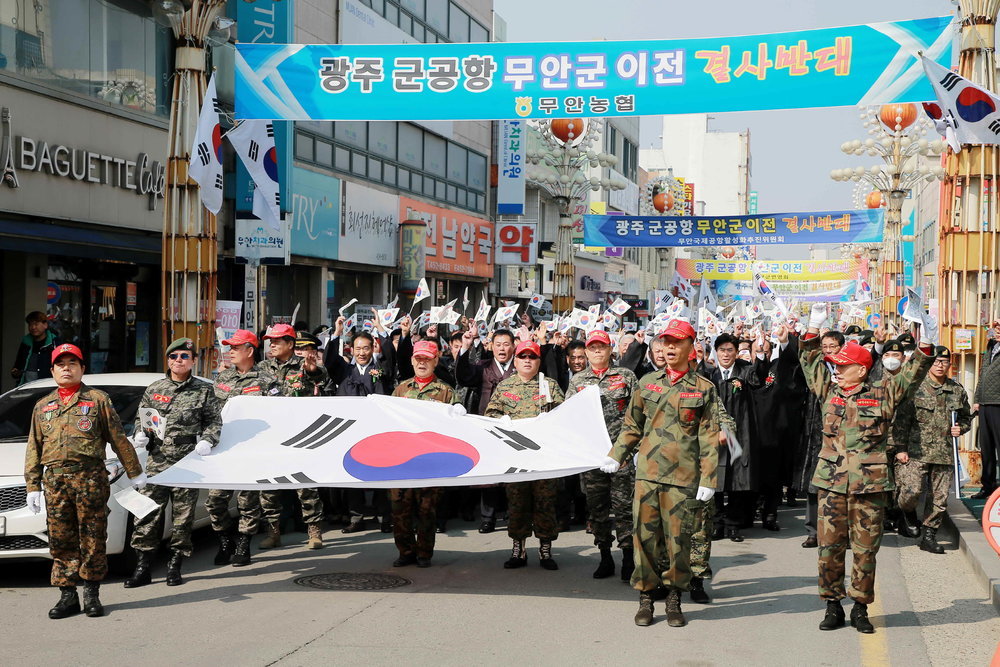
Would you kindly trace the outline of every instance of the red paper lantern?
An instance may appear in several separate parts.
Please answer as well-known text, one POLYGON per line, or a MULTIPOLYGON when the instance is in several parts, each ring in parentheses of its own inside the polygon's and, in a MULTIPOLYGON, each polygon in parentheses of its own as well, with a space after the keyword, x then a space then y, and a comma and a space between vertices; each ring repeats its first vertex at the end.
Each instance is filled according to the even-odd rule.
POLYGON ((886 202, 882 195, 881 191, 876 190, 869 193, 866 197, 866 204, 869 209, 876 209, 886 205, 886 202))
POLYGON ((889 105, 884 105, 880 108, 879 117, 882 123, 891 131, 895 131, 897 124, 903 131, 917 120, 917 109, 915 104, 891 104, 889 105))
POLYGON ((674 198, 671 192, 660 192, 654 196, 652 202, 654 207, 658 212, 665 213, 673 208, 674 204, 674 198))
POLYGON ((571 119, 555 119, 551 121, 551 130, 553 135, 558 139, 564 143, 570 143, 584 134, 584 119, 573 118, 571 119))

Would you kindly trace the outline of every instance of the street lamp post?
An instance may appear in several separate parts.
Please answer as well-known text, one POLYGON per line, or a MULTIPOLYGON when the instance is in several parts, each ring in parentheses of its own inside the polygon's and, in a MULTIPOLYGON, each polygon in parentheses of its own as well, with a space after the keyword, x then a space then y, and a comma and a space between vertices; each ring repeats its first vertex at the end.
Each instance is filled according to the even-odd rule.
POLYGON ((624 189, 625 183, 617 179, 595 176, 587 177, 587 168, 605 168, 617 165, 617 157, 597 150, 602 130, 598 122, 585 119, 554 119, 550 121, 533 121, 533 127, 540 139, 539 146, 526 151, 526 159, 531 166, 527 173, 527 179, 532 185, 549 194, 558 205, 560 219, 558 228, 553 296, 553 312, 571 311, 575 306, 572 209, 573 204, 582 199, 588 191, 613 190, 624 189))
POLYGON ((879 191, 886 204, 886 226, 877 268, 878 277, 873 286, 874 297, 881 298, 881 309, 884 317, 894 318, 895 308, 893 300, 902 296, 901 276, 903 272, 901 241, 901 210, 910 188, 923 179, 931 180, 943 178, 944 170, 940 165, 930 165, 920 159, 938 157, 944 149, 944 143, 937 139, 929 141, 923 137, 932 125, 928 118, 919 116, 916 106, 912 104, 894 104, 862 109, 861 115, 870 137, 864 141, 856 139, 841 144, 841 150, 849 155, 880 157, 883 163, 866 168, 861 166, 834 170, 830 174, 834 180, 861 182, 879 191))

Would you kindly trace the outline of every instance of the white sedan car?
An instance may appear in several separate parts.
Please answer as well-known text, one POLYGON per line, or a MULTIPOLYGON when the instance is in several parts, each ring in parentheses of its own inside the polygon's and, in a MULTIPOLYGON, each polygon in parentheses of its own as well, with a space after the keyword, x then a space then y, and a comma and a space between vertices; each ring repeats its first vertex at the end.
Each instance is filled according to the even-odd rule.
MULTIPOLYGON (((27 507, 25 479, 23 475, 26 443, 34 404, 56 387, 52 378, 27 383, 0 396, 0 559, 50 559, 45 512, 34 515, 27 507)), ((105 462, 112 485, 109 504, 107 551, 112 568, 120 572, 130 570, 134 561, 134 553, 129 544, 132 527, 131 515, 116 502, 112 494, 129 486, 129 481, 113 450, 107 446, 105 462)), ((139 402, 146 387, 164 376, 158 373, 85 374, 82 383, 108 393, 127 433, 131 435, 139 402)), ((195 528, 208 525, 210 520, 203 504, 208 491, 202 491, 196 507, 195 528)), ((145 467, 147 453, 145 448, 136 448, 139 459, 145 467)), ((171 522, 168 514, 164 526, 164 536, 168 533, 171 522)))

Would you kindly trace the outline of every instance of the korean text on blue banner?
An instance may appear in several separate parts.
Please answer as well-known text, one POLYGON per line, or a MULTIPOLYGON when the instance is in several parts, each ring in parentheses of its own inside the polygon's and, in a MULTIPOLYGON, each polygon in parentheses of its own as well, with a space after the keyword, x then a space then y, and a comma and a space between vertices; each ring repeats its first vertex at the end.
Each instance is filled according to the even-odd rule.
POLYGON ((497 200, 497 214, 502 215, 523 215, 525 200, 525 156, 526 150, 525 121, 517 120, 508 120, 500 122, 499 145, 500 151, 498 169, 497 200))

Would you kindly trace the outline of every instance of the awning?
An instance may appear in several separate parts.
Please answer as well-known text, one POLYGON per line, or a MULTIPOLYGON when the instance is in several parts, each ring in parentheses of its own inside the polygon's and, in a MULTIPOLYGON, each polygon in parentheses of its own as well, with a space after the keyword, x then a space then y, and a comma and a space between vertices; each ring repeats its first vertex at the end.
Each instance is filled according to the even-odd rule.
POLYGON ((162 238, 160 234, 100 225, 88 225, 59 222, 0 219, 0 249, 4 250, 43 254, 68 255, 100 260, 104 259, 146 264, 159 264, 162 246, 162 238))

